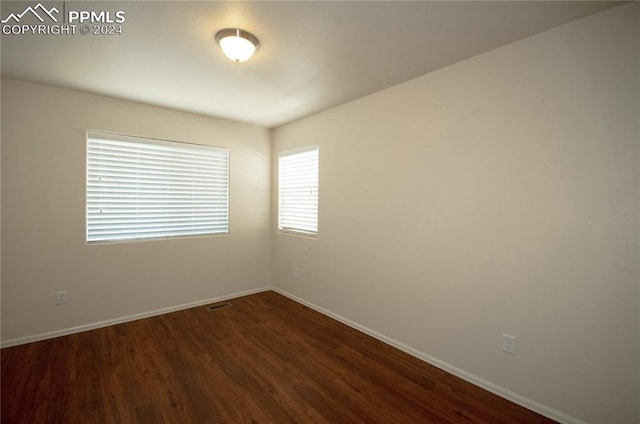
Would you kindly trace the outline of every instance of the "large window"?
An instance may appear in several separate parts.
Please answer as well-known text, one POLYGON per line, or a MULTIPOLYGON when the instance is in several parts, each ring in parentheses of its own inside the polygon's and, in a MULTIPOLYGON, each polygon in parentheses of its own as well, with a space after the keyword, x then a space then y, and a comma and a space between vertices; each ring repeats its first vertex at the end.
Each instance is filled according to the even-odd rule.
POLYGON ((279 174, 279 229, 285 232, 316 237, 318 232, 318 184, 319 162, 319 150, 317 145, 280 153, 278 170, 279 174))
POLYGON ((229 150, 205 146, 119 135, 89 130, 87 137, 87 190, 86 194, 87 222, 86 242, 100 242, 201 235, 228 234, 229 174, 229 150))

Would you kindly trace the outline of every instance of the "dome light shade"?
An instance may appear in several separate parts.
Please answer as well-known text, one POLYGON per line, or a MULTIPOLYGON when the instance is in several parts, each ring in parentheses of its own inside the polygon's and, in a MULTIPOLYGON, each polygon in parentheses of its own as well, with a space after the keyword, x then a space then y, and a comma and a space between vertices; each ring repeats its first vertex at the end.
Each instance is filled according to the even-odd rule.
POLYGON ((217 42, 226 56, 233 61, 239 63, 247 61, 259 47, 259 43, 257 38, 249 32, 239 29, 222 29, 214 36, 217 42))

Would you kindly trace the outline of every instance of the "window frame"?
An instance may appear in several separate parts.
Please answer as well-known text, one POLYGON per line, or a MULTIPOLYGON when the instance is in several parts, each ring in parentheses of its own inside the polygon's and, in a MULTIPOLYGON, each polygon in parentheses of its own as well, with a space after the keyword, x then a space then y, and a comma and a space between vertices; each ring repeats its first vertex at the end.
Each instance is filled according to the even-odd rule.
POLYGON ((320 172, 320 154, 318 145, 309 145, 279 152, 278 155, 278 205, 277 224, 279 233, 317 239, 319 232, 319 194, 320 172), (283 195, 282 191, 283 187, 282 174, 282 158, 308 153, 316 151, 316 161, 315 166, 316 170, 315 179, 315 230, 313 230, 287 225, 283 225, 283 195))
MULTIPOLYGON (((86 153, 85 199, 85 244, 92 245, 174 239, 179 238, 207 237, 224 236, 228 235, 230 231, 230 150, 227 148, 187 142, 167 140, 156 138, 122 134, 98 130, 87 130, 85 142, 86 153), (219 154, 224 174, 222 179, 224 183, 213 188, 222 194, 216 194, 215 201, 223 204, 210 207, 207 211, 223 212, 223 231, 198 231, 174 233, 166 226, 162 229, 166 234, 153 234, 145 236, 142 232, 134 236, 122 237, 111 235, 103 237, 90 236, 90 225, 96 223, 90 219, 90 206, 96 202, 90 202, 90 192, 92 184, 90 180, 91 171, 90 160, 90 145, 92 140, 97 141, 132 144, 142 146, 154 146, 162 150, 175 149, 175 154, 181 149, 183 154, 202 152, 208 152, 209 156, 219 154)), ((162 205, 167 215, 176 214, 166 205, 162 205)), ((190 221, 186 226, 191 225, 195 226, 196 220, 190 221)), ((135 189, 136 194, 141 191, 138 184, 135 189)), ((139 204, 130 209, 140 210, 139 204)), ((171 218, 176 222, 177 217, 168 217, 168 224, 171 218)), ((221 225, 218 221, 210 226, 221 225)), ((195 203, 190 203, 192 208, 195 203)), ((135 227, 139 230, 142 227, 135 227)))

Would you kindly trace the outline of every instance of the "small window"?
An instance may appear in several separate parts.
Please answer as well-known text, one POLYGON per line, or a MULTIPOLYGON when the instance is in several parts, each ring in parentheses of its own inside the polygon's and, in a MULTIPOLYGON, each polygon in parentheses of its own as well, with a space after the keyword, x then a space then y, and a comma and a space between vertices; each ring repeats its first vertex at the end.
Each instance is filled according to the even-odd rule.
POLYGON ((319 152, 318 146, 311 146, 299 149, 280 153, 278 166, 279 176, 279 230, 286 232, 315 237, 318 232, 318 196, 319 152))
POLYGON ((229 174, 229 150, 213 147, 89 131, 87 137, 87 187, 86 198, 87 218, 86 239, 87 243, 218 234, 228 234, 229 174))

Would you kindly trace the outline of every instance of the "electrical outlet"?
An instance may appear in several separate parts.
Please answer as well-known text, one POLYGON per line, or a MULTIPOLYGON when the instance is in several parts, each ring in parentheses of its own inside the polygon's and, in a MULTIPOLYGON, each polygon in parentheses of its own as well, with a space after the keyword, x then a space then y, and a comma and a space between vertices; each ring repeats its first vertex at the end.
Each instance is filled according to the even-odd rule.
POLYGON ((293 275, 296 279, 300 278, 300 269, 296 267, 294 267, 293 271, 293 275))
POLYGON ((56 292, 56 304, 58 305, 62 304, 66 304, 68 299, 67 298, 67 290, 63 291, 56 292))
POLYGON ((516 351, 516 338, 513 336, 506 334, 503 333, 502 350, 507 353, 509 353, 515 355, 516 351))

